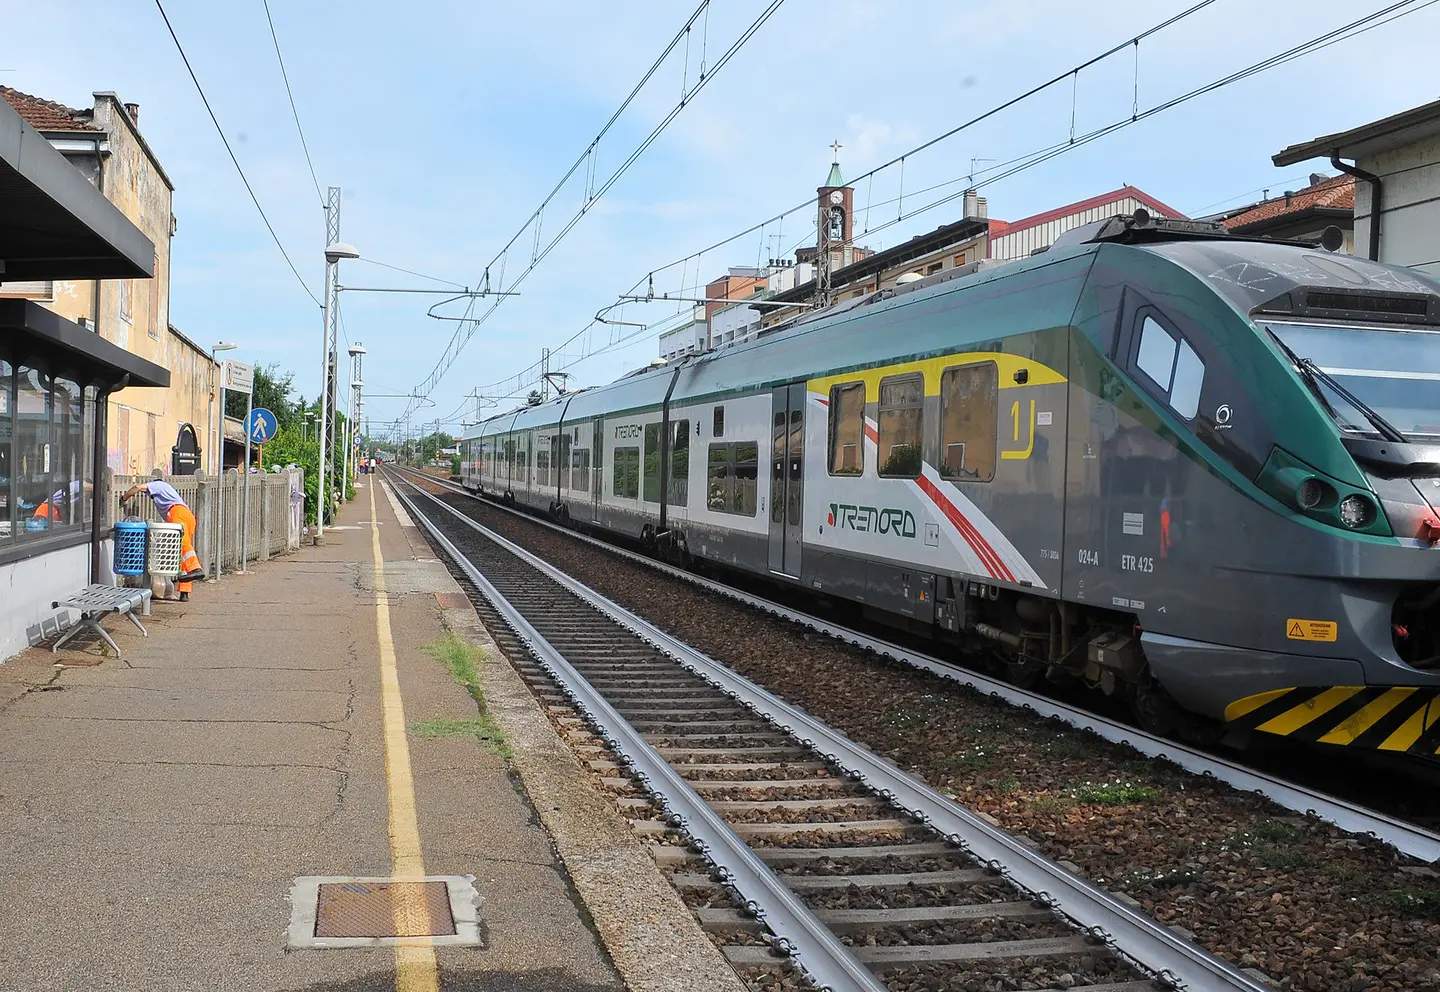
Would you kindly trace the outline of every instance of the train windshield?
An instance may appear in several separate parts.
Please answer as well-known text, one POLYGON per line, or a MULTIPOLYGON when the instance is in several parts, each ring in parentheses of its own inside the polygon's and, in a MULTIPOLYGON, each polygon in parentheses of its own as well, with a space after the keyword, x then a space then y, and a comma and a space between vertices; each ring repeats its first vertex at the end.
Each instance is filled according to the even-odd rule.
POLYGON ((1344 431, 1382 437, 1385 431, 1370 414, 1377 414, 1406 437, 1440 435, 1440 330, 1391 329, 1356 327, 1273 324, 1268 327, 1300 360, 1308 360, 1322 375, 1313 381, 1344 431), (1345 396, 1345 392, 1361 402, 1357 405, 1345 396))

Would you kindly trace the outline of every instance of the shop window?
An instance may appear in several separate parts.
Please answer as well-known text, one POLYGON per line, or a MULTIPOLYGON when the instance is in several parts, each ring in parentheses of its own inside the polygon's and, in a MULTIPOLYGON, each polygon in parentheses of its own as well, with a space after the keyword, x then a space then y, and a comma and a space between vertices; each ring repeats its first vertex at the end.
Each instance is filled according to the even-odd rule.
POLYGON ((924 384, 922 376, 917 373, 883 379, 880 385, 877 424, 877 446, 879 450, 879 475, 883 477, 916 478, 921 474, 922 452, 924 384))
POLYGON ((14 417, 13 490, 17 534, 49 531, 52 523, 47 501, 53 491, 51 484, 54 457, 51 430, 53 392, 50 379, 43 369, 22 364, 17 368, 14 417))
POLYGON ((861 381, 834 386, 830 391, 829 418, 829 475, 859 475, 863 474, 864 438, 865 386, 861 381))
POLYGON ((13 367, 4 356, 0 354, 0 547, 5 547, 14 538, 15 524, 12 515, 14 504, 12 497, 13 470, 12 447, 14 424, 13 367))
POLYGON ((52 526, 60 528, 78 527, 84 519, 81 512, 84 477, 84 393, 76 381, 57 377, 54 381, 53 415, 54 423, 52 433, 56 450, 53 467, 52 490, 50 497, 52 526))
POLYGON ((958 481, 989 482, 994 478, 997 456, 998 404, 998 370, 994 361, 947 369, 941 375, 941 474, 943 478, 958 481))

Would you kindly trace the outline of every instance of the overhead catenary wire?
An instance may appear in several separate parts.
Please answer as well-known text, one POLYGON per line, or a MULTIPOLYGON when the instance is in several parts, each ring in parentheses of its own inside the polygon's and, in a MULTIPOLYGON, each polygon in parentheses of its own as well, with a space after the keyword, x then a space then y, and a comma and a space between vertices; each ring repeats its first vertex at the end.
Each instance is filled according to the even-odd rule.
POLYGON ((275 243, 298 282, 317 307, 323 306, 320 299, 315 295, 303 278, 276 233, 217 118, 191 63, 168 17, 161 0, 155 0, 156 5, 197 91, 220 138, 256 209, 275 243))
MULTIPOLYGON (((676 50, 697 18, 707 9, 709 0, 705 0, 694 12, 611 118, 527 222, 486 267, 487 271, 498 263, 502 265, 502 280, 497 289, 513 289, 526 279, 592 208, 595 201, 603 197, 692 101, 703 88, 708 85, 783 4, 784 0, 772 0, 706 72, 702 74, 643 140, 541 249, 538 240, 538 224, 544 210, 595 149, 604 133, 611 127, 668 57, 676 50), (533 230, 537 237, 535 250, 527 266, 506 286, 503 281, 503 266, 512 247, 526 232, 533 230)), ((438 384, 480 325, 502 304, 506 297, 498 295, 482 313, 474 315, 472 300, 463 319, 430 375, 413 391, 418 395, 428 395, 438 384)))
POLYGON ((267 0, 262 0, 280 70, 305 159, 311 175, 317 197, 323 206, 325 202, 301 124, 295 100, 279 45, 277 33, 267 0))
MULTIPOLYGON (((1124 128, 1148 119, 1196 98, 1350 39, 1437 4, 1440 0, 1400 0, 1292 47, 1143 110, 1133 106, 1130 113, 1112 123, 1010 159, 974 174, 995 173, 982 181, 967 185, 967 189, 935 199, 872 228, 874 233, 958 199, 971 189, 978 189, 1021 173, 1124 128)), ((571 361, 552 366, 564 370, 635 339, 652 334, 674 317, 669 316, 636 331, 626 333, 602 346, 571 361)), ((808 200, 798 206, 704 249, 709 252, 799 209, 808 209, 813 203, 808 200)), ((482 388, 488 393, 495 386, 523 388, 522 379, 538 366, 532 366, 514 376, 482 388)), ((593 320, 552 351, 552 357, 594 328, 593 320)), ((655 269, 647 277, 696 257, 698 252, 655 269)), ((958 179, 934 184, 927 191, 958 183, 958 179)), ((636 282, 631 291, 643 283, 643 279, 636 282)), ((906 156, 899 156, 888 165, 899 161, 906 156)))

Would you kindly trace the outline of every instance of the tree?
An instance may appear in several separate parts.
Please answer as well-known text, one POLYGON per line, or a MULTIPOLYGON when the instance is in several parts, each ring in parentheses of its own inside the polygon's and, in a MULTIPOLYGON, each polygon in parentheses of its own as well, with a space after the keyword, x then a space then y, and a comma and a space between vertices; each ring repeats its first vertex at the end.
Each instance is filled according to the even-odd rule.
POLYGON ((542 404, 543 398, 539 390, 531 390, 527 396, 526 402, 528 406, 538 406, 542 404))
MULTIPOLYGON (((270 410, 275 415, 280 428, 292 427, 297 417, 299 404, 291 401, 289 397, 293 389, 294 372, 279 373, 279 365, 273 363, 265 367, 255 366, 253 381, 253 406, 270 410)), ((226 392, 225 414, 230 417, 245 418, 248 398, 242 393, 226 392)))

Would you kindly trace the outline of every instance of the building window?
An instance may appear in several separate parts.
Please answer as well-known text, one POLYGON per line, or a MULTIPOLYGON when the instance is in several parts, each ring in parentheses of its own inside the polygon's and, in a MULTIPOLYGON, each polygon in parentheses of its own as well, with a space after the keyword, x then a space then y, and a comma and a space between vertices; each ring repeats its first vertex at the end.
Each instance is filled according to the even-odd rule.
POLYGON ((0 283, 0 298, 18 298, 42 301, 54 301, 54 282, 46 280, 29 281, 25 280, 17 280, 0 283))
POLYGON ((932 275, 941 272, 943 269, 943 261, 936 262, 927 267, 926 271, 926 275, 932 275))
POLYGON ((119 280, 119 307, 122 320, 132 322, 131 280, 119 280))
POLYGON ((921 474, 922 456, 924 381, 920 373, 885 378, 880 382, 877 428, 879 475, 883 477, 916 478, 921 474))
POLYGON ((862 475, 864 460, 864 434, 865 388, 862 381, 833 386, 830 392, 829 417, 829 475, 862 475))
POLYGON ((82 508, 85 473, 84 469, 85 441, 84 391, 76 381, 57 377, 54 381, 53 416, 54 421, 52 433, 56 450, 53 467, 52 490, 50 496, 51 518, 55 527, 77 527, 83 522, 82 508))
POLYGON ((690 419, 682 419, 673 424, 673 429, 667 490, 667 505, 682 507, 688 505, 688 457, 689 453, 690 419))
POLYGON ((14 537, 15 523, 12 517, 14 505, 11 495, 11 487, 13 476, 12 448, 14 424, 14 384, 13 367, 0 352, 0 547, 5 547, 14 537))
POLYGON ((148 282, 148 297, 149 309, 147 330, 150 337, 155 340, 159 339, 161 326, 160 299, 161 270, 158 254, 154 256, 153 276, 148 282))
POLYGON ((998 393, 998 369, 994 361, 946 369, 941 375, 941 477, 958 481, 989 482, 994 478, 997 456, 998 393))
POLYGON ((615 448, 612 491, 615 496, 635 500, 639 495, 639 474, 640 450, 637 446, 615 448))
POLYGON ((712 437, 719 438, 723 437, 724 432, 725 410, 724 405, 718 405, 713 408, 713 416, 712 437))

